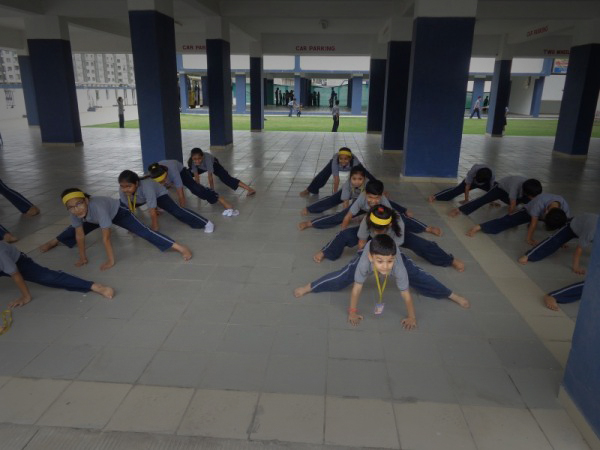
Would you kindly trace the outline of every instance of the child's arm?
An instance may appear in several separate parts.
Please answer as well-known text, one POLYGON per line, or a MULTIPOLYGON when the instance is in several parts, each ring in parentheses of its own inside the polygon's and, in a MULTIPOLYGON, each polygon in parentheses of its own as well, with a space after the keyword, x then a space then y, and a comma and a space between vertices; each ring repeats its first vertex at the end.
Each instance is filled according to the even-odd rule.
POLYGON ((209 186, 213 191, 214 189, 214 182, 213 173, 209 171, 207 177, 208 176, 209 186))
POLYGON ((350 200, 344 200, 343 203, 343 209, 345 209, 349 207, 350 205, 350 200))
POLYGON ((179 206, 184 207, 185 207, 185 197, 183 187, 181 187, 176 189, 178 198, 179 206))
POLYGON ((404 290, 406 291, 401 291, 401 295, 405 302, 408 317, 400 322, 404 328, 408 330, 412 330, 412 329, 416 328, 417 324, 415 311, 414 306, 411 295, 409 290, 404 290))
POLYGON ((536 229, 539 218, 537 217, 532 217, 528 230, 527 237, 527 243, 531 245, 536 245, 537 242, 533 239, 533 236, 536 229))
POLYGON ((27 286, 20 272, 18 271, 11 275, 12 279, 18 288, 21 293, 20 297, 9 304, 9 308, 13 308, 23 306, 31 301, 32 298, 27 286))
POLYGON ((358 244, 358 250, 362 250, 365 246, 367 242, 367 240, 365 240, 359 239, 358 244))
POLYGON ((194 175, 194 179, 196 183, 200 184, 200 174, 199 172, 195 174, 194 175))
POLYGON ((516 199, 510 199, 510 201, 508 209, 508 214, 512 214, 515 210, 517 205, 517 203, 516 199))
POLYGON ((102 239, 105 249, 107 256, 107 261, 101 265, 100 269, 103 271, 113 267, 115 263, 113 250, 111 242, 111 232, 110 228, 104 228, 100 231, 102 231, 102 239))
POLYGON ((362 290, 363 284, 358 283, 354 282, 351 294, 350 304, 348 312, 348 320, 353 326, 357 326, 363 318, 363 316, 358 314, 358 310, 357 307, 360 295, 362 290))
POLYGON ((333 178, 333 193, 335 193, 338 191, 339 187, 340 178, 338 174, 338 176, 334 175, 333 178))
POLYGON ((151 226, 152 230, 157 231, 159 230, 158 217, 158 213, 156 208, 149 208, 149 212, 151 217, 151 226))
POLYGON ((341 225, 342 230, 345 230, 348 226, 351 220, 352 220, 353 214, 350 212, 348 212, 344 218, 341 225))
POLYGON ((582 275, 586 272, 585 268, 579 266, 581 265, 579 265, 581 254, 582 256, 583 249, 582 247, 578 245, 575 250, 574 255, 573 253, 573 258, 572 271, 576 273, 582 275))
POLYGON ((88 263, 88 260, 86 255, 85 244, 85 234, 83 230, 83 225, 75 228, 76 237, 76 241, 79 253, 79 260, 75 264, 78 268, 88 263))
POLYGON ((465 184, 464 197, 464 203, 468 202, 469 200, 469 193, 471 188, 471 184, 465 184))

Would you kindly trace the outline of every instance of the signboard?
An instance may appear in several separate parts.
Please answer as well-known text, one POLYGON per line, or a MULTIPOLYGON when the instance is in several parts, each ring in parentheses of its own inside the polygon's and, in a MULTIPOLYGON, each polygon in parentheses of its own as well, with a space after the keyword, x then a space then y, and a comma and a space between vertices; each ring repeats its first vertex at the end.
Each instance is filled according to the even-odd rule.
POLYGON ((566 74, 567 72, 568 66, 568 62, 569 60, 565 58, 556 58, 558 59, 554 59, 552 71, 552 74, 566 74))

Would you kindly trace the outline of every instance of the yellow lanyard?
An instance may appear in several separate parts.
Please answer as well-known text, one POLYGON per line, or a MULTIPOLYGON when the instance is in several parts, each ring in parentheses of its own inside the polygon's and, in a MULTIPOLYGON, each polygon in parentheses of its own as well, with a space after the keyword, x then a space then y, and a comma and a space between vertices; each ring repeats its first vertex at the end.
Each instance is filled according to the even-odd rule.
POLYGON ((11 327, 12 323, 12 312, 9 308, 1 313, 2 321, 2 325, 0 328, 0 335, 2 335, 9 331, 11 327))
POLYGON ((130 211, 135 212, 136 210, 136 203, 137 191, 134 195, 133 199, 133 203, 131 202, 131 198, 129 195, 127 196, 128 204, 130 211))
POLYGON ((382 299, 383 297, 383 293, 386 287, 389 274, 386 275, 384 281, 383 286, 381 286, 378 272, 375 266, 373 268, 374 270, 376 282, 379 294, 379 304, 383 303, 382 299))

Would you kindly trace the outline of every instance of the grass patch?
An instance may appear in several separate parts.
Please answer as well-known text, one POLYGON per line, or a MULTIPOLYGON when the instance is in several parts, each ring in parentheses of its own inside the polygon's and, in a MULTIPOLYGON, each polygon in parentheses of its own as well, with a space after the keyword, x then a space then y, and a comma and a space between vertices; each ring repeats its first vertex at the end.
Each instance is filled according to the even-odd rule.
MULTIPOLYGON (((290 131, 327 132, 331 131, 332 121, 329 116, 305 116, 301 117, 275 116, 268 116, 265 122, 265 131, 290 131)), ((509 118, 506 132, 506 136, 554 136, 556 132, 558 119, 525 119, 509 118)), ((180 116, 182 130, 209 130, 209 120, 208 115, 192 115, 184 114, 180 116)), ((341 116, 338 132, 364 132, 366 128, 366 117, 347 117, 341 116)), ((485 134, 487 119, 470 119, 466 118, 463 127, 463 134, 485 134)), ((233 129, 239 131, 248 131, 250 127, 250 115, 233 115, 233 129)), ((118 122, 90 126, 97 128, 118 128, 118 122)), ((595 123, 592 132, 592 137, 596 138, 600 137, 600 123, 595 123)), ((139 122, 135 120, 125 122, 125 128, 139 128, 139 122)))

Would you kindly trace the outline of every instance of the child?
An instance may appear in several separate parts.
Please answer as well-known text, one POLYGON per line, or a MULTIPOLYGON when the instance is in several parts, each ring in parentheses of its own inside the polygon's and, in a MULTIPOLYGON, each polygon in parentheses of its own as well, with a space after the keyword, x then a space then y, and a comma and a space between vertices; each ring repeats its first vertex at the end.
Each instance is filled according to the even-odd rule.
MULTIPOLYGON (((334 193, 338 191, 340 179, 339 172, 348 172, 354 167, 360 165, 364 166, 357 157, 353 155, 352 151, 347 147, 341 147, 336 156, 330 160, 311 182, 307 189, 301 192, 300 196, 307 196, 310 194, 318 194, 319 190, 326 184, 330 176, 333 175, 334 180, 332 193, 334 193)), ((371 180, 375 180, 375 178, 365 169, 366 176, 371 180)))
POLYGON ((114 289, 95 282, 85 280, 60 271, 55 271, 39 265, 26 255, 8 243, 0 242, 0 276, 7 276, 11 277, 21 293, 20 297, 9 304, 9 308, 21 307, 30 302, 32 298, 25 281, 29 281, 49 287, 66 289, 66 290, 86 293, 92 291, 99 294, 108 299, 112 299, 114 295, 114 289))
POLYGON ((582 281, 551 292, 544 296, 544 303, 546 307, 557 312, 559 309, 558 304, 572 303, 581 299, 585 282, 582 281))
POLYGON ((326 210, 334 207, 343 202, 343 208, 349 208, 350 202, 355 200, 365 188, 366 175, 366 171, 362 165, 358 165, 351 169, 349 178, 344 183, 341 189, 334 194, 318 201, 305 208, 300 213, 305 216, 309 213, 320 213, 326 210))
POLYGON ((583 275, 586 269, 580 266, 580 258, 584 248, 590 246, 594 239, 599 217, 597 214, 592 214, 586 213, 581 215, 577 215, 570 221, 555 233, 544 240, 528 251, 518 261, 522 264, 526 264, 530 261, 538 261, 556 252, 560 247, 565 245, 568 241, 574 238, 578 238, 578 242, 573 256, 572 265, 572 272, 583 275))
POLYGON ((443 190, 429 197, 428 201, 432 203, 437 200, 442 201, 450 201, 459 195, 464 192, 464 200, 459 203, 463 204, 469 202, 469 193, 472 188, 478 188, 488 192, 494 184, 494 174, 491 168, 484 164, 475 164, 468 172, 464 180, 455 187, 443 190))
POLYGON ((0 193, 9 201, 23 214, 27 216, 34 216, 39 214, 40 210, 22 195, 5 185, 0 178, 0 193))
POLYGON ((386 234, 393 238, 399 247, 408 248, 434 265, 445 267, 452 266, 459 272, 463 272, 465 268, 464 262, 454 257, 440 248, 436 243, 424 239, 409 231, 405 231, 405 224, 401 217, 392 209, 382 205, 375 205, 362 220, 359 227, 348 228, 342 231, 320 251, 312 257, 318 264, 325 258, 336 261, 341 255, 344 248, 358 246, 360 250, 364 247, 368 240, 379 234, 386 234))
POLYGON ((177 243, 167 236, 156 231, 151 230, 134 216, 129 209, 122 204, 118 200, 107 197, 92 197, 77 188, 65 189, 61 195, 62 202, 70 213, 71 225, 58 236, 40 247, 41 252, 45 252, 57 246, 59 242, 71 248, 77 244, 80 257, 75 265, 79 267, 88 263, 85 245, 85 235, 100 227, 102 231, 102 239, 107 255, 107 261, 100 266, 102 271, 115 265, 115 260, 111 240, 111 225, 115 224, 145 239, 162 251, 166 250, 171 248, 180 253, 185 261, 191 260, 192 252, 186 247, 177 243))
POLYGON ((148 179, 141 179, 136 173, 129 170, 125 170, 120 174, 118 179, 120 186, 120 197, 123 205, 128 205, 131 212, 135 212, 137 206, 146 204, 149 210, 152 222, 151 227, 153 231, 158 231, 159 227, 158 220, 158 207, 166 211, 182 222, 187 224, 191 227, 197 229, 204 229, 204 233, 212 233, 214 229, 214 224, 198 214, 188 209, 178 206, 170 197, 165 188, 158 183, 148 179))
POLYGON ((461 213, 466 215, 470 214, 484 205, 499 200, 509 205, 508 210, 508 214, 512 214, 515 210, 518 204, 525 204, 542 192, 542 185, 538 180, 533 178, 527 179, 524 177, 515 175, 502 178, 485 194, 480 197, 466 203, 457 208, 452 209, 449 213, 450 217, 454 217, 461 213))
POLYGON ((4 241, 10 243, 16 242, 18 239, 13 235, 5 228, 1 225, 0 226, 0 241, 4 241))
MULTIPOLYGON (((362 318, 356 309, 359 294, 365 279, 374 270, 372 261, 379 255, 387 256, 391 255, 395 256, 392 263, 389 259, 380 260, 381 263, 386 262, 389 268, 385 269, 390 274, 394 265, 398 265, 394 275, 401 292, 407 288, 402 274, 406 272, 409 284, 422 295, 437 298, 448 298, 465 308, 470 306, 468 300, 452 292, 432 276, 416 266, 413 262, 397 249, 397 245, 391 237, 386 235, 379 235, 366 244, 364 250, 360 252, 345 266, 339 270, 326 275, 306 285, 294 289, 294 296, 298 298, 312 292, 328 292, 341 290, 353 282, 360 284, 354 287, 348 319, 354 325, 358 324, 362 318)), ((411 328, 417 325, 415 320, 411 328)), ((379 267, 375 266, 379 272, 379 267)))
POLYGON ((235 191, 240 187, 247 191, 247 196, 255 195, 256 191, 238 179, 231 176, 228 172, 220 163, 218 159, 209 153, 205 153, 199 148, 193 148, 190 153, 190 157, 188 161, 188 165, 195 179, 196 183, 200 183, 200 174, 206 172, 208 175, 209 186, 214 191, 214 182, 213 173, 226 185, 235 191))
POLYGON ((168 188, 172 186, 175 187, 178 196, 179 206, 185 207, 185 196, 183 190, 183 186, 187 187, 193 194, 202 199, 207 200, 210 204, 214 204, 218 201, 225 209, 222 215, 229 217, 239 215, 239 211, 233 209, 232 205, 224 199, 219 196, 214 190, 206 188, 200 184, 195 182, 190 173, 181 162, 174 160, 163 160, 158 163, 154 163, 149 166, 148 170, 152 179, 157 182, 168 188))
POLYGON ((537 244, 533 237, 538 221, 541 220, 545 222, 547 230, 552 231, 561 227, 566 223, 570 213, 568 205, 565 199, 559 195, 543 193, 538 195, 525 205, 525 207, 512 214, 508 214, 500 218, 496 219, 477 225, 469 230, 466 234, 471 237, 479 231, 489 234, 497 234, 505 230, 525 223, 530 222, 526 240, 528 244, 533 245, 537 244))

